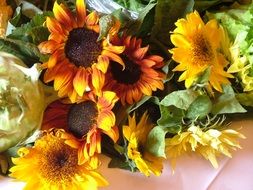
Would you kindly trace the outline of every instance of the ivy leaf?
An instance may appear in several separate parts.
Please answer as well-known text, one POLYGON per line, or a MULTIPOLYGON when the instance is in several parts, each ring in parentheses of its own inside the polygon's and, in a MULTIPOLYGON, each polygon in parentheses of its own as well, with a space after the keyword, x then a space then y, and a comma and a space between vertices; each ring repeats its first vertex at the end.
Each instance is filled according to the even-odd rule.
POLYGON ((152 37, 158 40, 162 43, 168 46, 170 45, 169 33, 175 28, 175 24, 174 23, 179 19, 177 18, 182 18, 188 13, 193 11, 194 1, 195 0, 157 0, 157 5, 155 9, 155 17, 154 26, 152 30, 152 37))
POLYGON ((190 89, 186 89, 188 90, 183 90, 175 91, 167 95, 160 103, 162 105, 166 106, 170 106, 172 105, 178 108, 182 109, 187 110, 191 103, 197 98, 198 94, 197 92, 190 89))
POLYGON ((150 132, 148 136, 147 141, 145 147, 147 150, 149 152, 154 155, 158 157, 166 157, 165 152, 165 136, 167 132, 167 131, 159 126, 155 126, 150 132))
POLYGON ((201 119, 208 115, 210 112, 212 108, 212 103, 210 99, 207 95, 200 95, 202 96, 198 96, 190 105, 187 111, 186 116, 188 118, 193 120, 197 118, 201 119))
POLYGON ((212 113, 216 115, 217 114, 234 113, 243 113, 247 112, 240 104, 236 98, 233 89, 230 85, 227 85, 223 87, 223 94, 219 96, 214 104, 212 109, 212 113))
POLYGON ((176 134, 177 133, 181 130, 181 126, 182 120, 185 115, 185 114, 184 110, 177 108, 173 106, 170 106, 168 107, 160 105, 160 110, 161 116, 158 120, 157 122, 159 126, 165 129, 166 129, 166 131, 172 134, 176 134))

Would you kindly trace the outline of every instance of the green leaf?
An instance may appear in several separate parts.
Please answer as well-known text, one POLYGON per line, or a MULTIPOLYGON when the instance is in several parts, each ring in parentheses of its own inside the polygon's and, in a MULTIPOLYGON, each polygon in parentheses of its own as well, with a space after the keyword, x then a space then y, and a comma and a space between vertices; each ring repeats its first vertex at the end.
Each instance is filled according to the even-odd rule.
POLYGON ((183 90, 175 91, 167 95, 160 103, 162 105, 166 106, 170 106, 172 105, 178 108, 182 109, 187 110, 191 103, 197 98, 198 94, 197 92, 190 89, 186 89, 188 90, 183 90))
POLYGON ((211 71, 211 67, 208 67, 198 79, 197 83, 200 84, 204 84, 208 82, 209 80, 210 75, 211 71))
POLYGON ((142 10, 146 5, 144 4, 142 0, 113 0, 125 8, 130 10, 138 12, 142 10))
POLYGON ((115 17, 111 14, 103 16, 99 19, 99 21, 100 31, 99 36, 97 40, 99 41, 103 39, 105 37, 107 37, 109 30, 114 26, 116 22, 115 17))
POLYGON ((128 33, 132 34, 133 35, 139 34, 137 33, 143 32, 143 30, 141 31, 140 30, 142 26, 145 27, 143 24, 147 24, 148 23, 144 23, 144 21, 149 12, 156 6, 156 4, 155 0, 151 0, 148 5, 143 8, 139 13, 138 17, 135 21, 134 19, 134 24, 128 29, 128 33))
POLYGON ((192 102, 187 111, 186 116, 188 118, 194 120, 197 118, 201 119, 208 115, 210 112, 212 108, 212 103, 210 99, 207 95, 200 95, 192 102))
POLYGON ((48 38, 49 34, 49 32, 47 28, 43 27, 43 23, 45 22, 47 16, 52 16, 52 12, 44 12, 43 14, 39 14, 33 17, 30 22, 14 29, 7 37, 10 38, 20 40, 27 42, 33 43, 37 45, 48 38))
POLYGON ((237 99, 236 100, 235 94, 231 86, 229 85, 227 85, 223 87, 223 94, 219 96, 216 100, 216 101, 213 106, 212 111, 212 112, 214 115, 218 114, 235 113, 243 113, 247 112, 240 104, 237 99))
POLYGON ((164 44, 168 46, 170 45, 170 41, 169 37, 170 32, 175 28, 175 23, 179 18, 183 18, 186 14, 193 11, 194 1, 195 0, 158 0, 155 12, 155 19, 154 26, 152 30, 152 37, 158 40, 164 44))
POLYGON ((47 56, 41 54, 38 49, 37 46, 31 43, 26 42, 19 40, 14 40, 6 38, 7 39, 1 39, 0 37, 0 51, 2 51, 10 53, 18 57, 24 61, 28 66, 32 66, 34 62, 35 63, 39 61, 39 60, 44 61, 47 59, 47 56))
POLYGON ((182 120, 185 115, 184 110, 177 108, 173 106, 170 106, 168 107, 160 105, 160 110, 161 116, 158 120, 157 122, 159 126, 165 129, 166 129, 166 131, 172 134, 176 134, 177 133, 181 130, 182 120))
POLYGON ((251 92, 249 93, 242 93, 236 94, 236 98, 241 104, 245 106, 249 106, 253 107, 253 93, 251 92))
POLYGON ((17 7, 14 14, 13 18, 12 19, 11 18, 9 22, 14 26, 16 26, 16 27, 21 25, 21 19, 22 15, 21 11, 21 7, 17 7))
POLYGON ((194 9, 200 12, 202 12, 208 9, 223 3, 231 3, 237 1, 235 0, 195 0, 195 2, 194 9))
POLYGON ((149 101, 150 102, 152 102, 158 105, 159 104, 159 100, 158 97, 152 96, 144 96, 141 100, 133 104, 129 107, 128 106, 127 113, 130 113, 136 110, 140 107, 145 103, 149 101))
POLYGON ((137 170, 137 169, 133 161, 127 160, 129 161, 126 161, 116 157, 115 157, 113 158, 112 158, 108 165, 108 168, 118 168, 128 170, 132 172, 136 172, 137 170))
POLYGON ((165 152, 165 139, 166 131, 162 128, 158 126, 155 126, 150 132, 148 136, 147 141, 145 146, 145 150, 146 150, 152 154, 158 157, 166 157, 165 152))
POLYGON ((121 27, 124 28, 128 23, 133 21, 133 19, 132 19, 130 14, 129 13, 129 12, 121 10, 123 9, 118 9, 118 10, 113 11, 111 14, 121 22, 121 27))

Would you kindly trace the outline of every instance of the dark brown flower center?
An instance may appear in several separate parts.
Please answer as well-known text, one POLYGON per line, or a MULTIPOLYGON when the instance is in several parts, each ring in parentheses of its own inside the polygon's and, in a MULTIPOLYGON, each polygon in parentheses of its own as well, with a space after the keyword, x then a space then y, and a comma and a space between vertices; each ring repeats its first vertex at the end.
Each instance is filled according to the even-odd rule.
POLYGON ((209 42, 202 34, 196 35, 193 40, 193 56, 199 64, 199 61, 203 63, 204 61, 204 63, 212 61, 214 57, 212 50, 212 48, 210 42, 209 42))
POLYGON ((119 63, 113 62, 111 64, 111 72, 113 77, 118 83, 129 84, 133 84, 137 82, 140 78, 142 72, 141 71, 140 66, 133 61, 131 60, 126 56, 122 56, 122 58, 125 64, 125 68, 124 71, 122 67, 119 63))
POLYGON ((68 39, 65 46, 65 54, 66 56, 70 61, 71 62, 77 66, 81 66, 86 68, 89 67, 96 61, 102 50, 102 46, 101 45, 97 40, 99 35, 95 32, 94 31, 83 28, 77 28, 72 30, 69 34, 68 39))
POLYGON ((78 138, 82 138, 82 136, 86 135, 88 132, 96 122, 97 117, 98 115, 98 111, 97 107, 95 103, 91 101, 87 101, 77 104, 73 104, 70 109, 68 113, 68 119, 67 117, 68 126, 68 130, 74 135, 78 138))

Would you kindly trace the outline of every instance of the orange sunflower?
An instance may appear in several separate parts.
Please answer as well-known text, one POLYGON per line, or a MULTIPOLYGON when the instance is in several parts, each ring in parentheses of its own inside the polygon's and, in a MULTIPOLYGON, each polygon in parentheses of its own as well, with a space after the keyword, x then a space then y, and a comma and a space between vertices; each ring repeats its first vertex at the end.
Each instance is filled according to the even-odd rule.
POLYGON ((74 148, 78 149, 78 156, 80 164, 84 163, 92 157, 101 152, 101 135, 104 134, 108 135, 115 143, 118 139, 118 129, 115 125, 115 116, 112 110, 115 104, 118 100, 115 93, 108 91, 104 91, 101 96, 96 96, 92 93, 88 93, 88 97, 84 101, 73 104, 64 104, 58 100, 50 104, 46 110, 44 116, 42 127, 42 129, 58 128, 62 128, 68 132, 61 136, 65 139, 65 143, 69 145, 74 148))
MULTIPOLYGON (((59 5, 56 0, 53 8, 54 18, 48 16, 45 23, 50 33, 48 41, 42 42, 39 46, 40 51, 45 54, 51 54, 49 60, 42 65, 46 70, 44 77, 44 81, 47 82, 54 81, 54 87, 60 97, 68 96, 72 102, 75 102, 79 95, 81 98, 87 89, 92 89, 91 81, 96 77, 92 69, 96 68, 105 73, 107 70, 110 60, 118 63, 124 65, 123 61, 117 54, 124 52, 124 46, 114 46, 106 39, 102 39, 101 41, 97 41, 99 34, 100 28, 98 24, 99 20, 98 13, 94 11, 87 15, 86 12, 86 6, 83 0, 76 0, 76 14, 73 14, 67 7, 62 4, 59 5)), ((120 26, 119 21, 116 21, 114 26, 110 29, 109 34, 112 36, 117 32, 120 26)))
POLYGON ((163 58, 157 55, 147 55, 150 46, 142 47, 142 40, 134 37, 124 35, 120 38, 116 37, 113 40, 113 44, 120 46, 125 46, 125 51, 120 55, 124 63, 125 67, 123 67, 116 62, 112 60, 109 66, 108 71, 106 74, 106 80, 105 89, 116 92, 117 96, 120 97, 122 105, 125 105, 126 103, 131 104, 138 101, 145 95, 151 95, 153 91, 164 88, 163 81, 165 75, 159 70, 164 65, 163 58))

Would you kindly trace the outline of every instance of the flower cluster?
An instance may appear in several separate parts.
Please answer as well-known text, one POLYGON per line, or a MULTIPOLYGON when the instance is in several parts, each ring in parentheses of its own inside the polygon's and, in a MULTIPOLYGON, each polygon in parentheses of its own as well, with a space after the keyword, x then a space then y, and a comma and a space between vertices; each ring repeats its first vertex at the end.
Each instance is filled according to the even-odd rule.
MULTIPOLYGON (((9 150, 0 154, 0 168, 4 174, 8 167, 5 157, 14 156, 7 153, 13 151, 17 154, 12 160, 14 166, 9 169, 10 176, 27 183, 24 189, 86 189, 93 190, 109 184, 98 171, 101 164, 100 154, 104 153, 112 158, 109 167, 117 167, 134 172, 138 171, 146 176, 161 175, 164 163, 169 162, 175 173, 176 159, 186 153, 195 152, 211 162, 214 167, 218 167, 217 157, 223 155, 231 157, 233 150, 240 149, 239 139, 246 137, 237 130, 229 126, 231 121, 227 115, 251 112, 248 108, 253 106, 252 38, 253 27, 251 23, 253 16, 253 3, 249 2, 234 3, 210 2, 199 7, 197 2, 193 5, 186 2, 179 3, 182 13, 174 13, 170 6, 170 1, 150 1, 148 5, 138 3, 138 9, 131 11, 136 11, 137 19, 132 17, 120 10, 115 10, 108 14, 87 8, 84 0, 69 1, 65 0, 57 1, 49 0, 44 4, 39 1, 35 3, 39 7, 44 7, 44 12, 38 9, 36 13, 23 15, 26 20, 13 15, 10 20, 13 30, 8 29, 9 34, 5 37, 6 25, 0 43, 0 50, 8 53, 0 53, 0 84, 13 84, 17 89, 0 86, 0 150, 9 150), (7 71, 11 62, 16 70, 20 69, 23 62, 32 69, 26 69, 18 80, 14 73, 7 71), (35 79, 28 71, 37 73, 36 86, 40 87, 41 95, 31 91, 30 83, 35 79), (175 24, 163 22, 163 13, 174 20, 175 24), (229 6, 213 13, 211 7, 229 6), (35 122, 30 120, 31 111, 37 114, 35 122), (23 136, 17 126, 25 123, 21 131, 27 133, 23 136), (21 119, 13 119, 13 113, 19 113, 21 119), (13 103, 23 106, 18 109, 13 103), (20 94, 25 94, 25 101, 20 94), (40 101, 44 105, 37 106, 40 101), (155 23, 146 23, 151 20, 155 23), (32 124, 37 127, 28 127, 32 124), (187 13, 182 19, 183 13, 187 13)), ((12 12, 9 6, 0 3, 0 7, 7 7, 7 9, 0 8, 0 19, 8 20, 12 12)))

